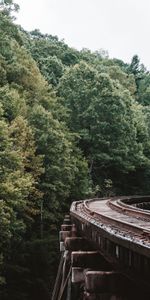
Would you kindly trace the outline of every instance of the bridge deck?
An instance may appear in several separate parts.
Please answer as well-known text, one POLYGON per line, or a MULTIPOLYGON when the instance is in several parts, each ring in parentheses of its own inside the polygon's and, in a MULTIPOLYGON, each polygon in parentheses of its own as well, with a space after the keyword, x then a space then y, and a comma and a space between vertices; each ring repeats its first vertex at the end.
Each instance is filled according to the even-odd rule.
POLYGON ((139 209, 139 204, 147 203, 144 207, 149 207, 150 201, 150 196, 146 198, 145 196, 143 197, 123 197, 104 199, 90 199, 83 201, 73 202, 70 212, 72 221, 76 226, 79 235, 85 238, 94 244, 107 261, 111 263, 117 270, 119 270, 128 277, 142 284, 146 289, 150 290, 150 285, 149 281, 150 275, 150 213, 148 209, 147 210, 139 209))
POLYGON ((133 224, 138 227, 140 226, 143 231, 148 230, 150 230, 150 219, 142 220, 139 216, 135 217, 126 215, 123 210, 120 212, 113 210, 112 209, 108 204, 108 200, 100 200, 102 201, 97 201, 89 202, 88 207, 90 210, 98 214, 112 218, 119 221, 119 222, 123 221, 127 223, 132 225, 133 224))
MULTIPOLYGON (((120 198, 111 199, 91 199, 83 201, 76 202, 72 203, 71 212, 72 217, 76 220, 80 219, 79 223, 82 224, 82 228, 86 224, 88 224, 88 227, 94 226, 93 231, 101 230, 101 235, 103 230, 105 236, 109 234, 109 240, 113 241, 128 248, 133 250, 133 252, 135 248, 137 252, 150 257, 150 215, 149 211, 143 210, 123 203, 119 203, 120 198)), ((136 201, 138 202, 140 198, 138 196, 136 201)), ((146 199, 149 201, 150 197, 146 199)), ((85 231, 83 228, 83 235, 85 231)), ((86 230, 86 236, 88 233, 86 230)))

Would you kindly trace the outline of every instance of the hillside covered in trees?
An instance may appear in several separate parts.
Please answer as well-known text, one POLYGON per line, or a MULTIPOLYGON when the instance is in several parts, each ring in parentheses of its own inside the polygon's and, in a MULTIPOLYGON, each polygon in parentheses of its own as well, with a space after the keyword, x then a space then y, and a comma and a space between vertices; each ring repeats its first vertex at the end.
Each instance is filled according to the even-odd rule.
POLYGON ((38 30, 27 32, 22 28, 14 23, 12 13, 19 8, 10 0, 6 0, 0 7, 0 299, 7 300, 48 300, 52 289, 57 267, 58 253, 58 228, 65 212, 68 211, 72 200, 98 196, 129 194, 150 194, 150 74, 141 63, 137 55, 133 57, 131 63, 127 64, 118 59, 110 59, 105 51, 98 51, 92 52, 86 49, 79 51, 70 47, 63 41, 54 36, 43 34, 38 30))

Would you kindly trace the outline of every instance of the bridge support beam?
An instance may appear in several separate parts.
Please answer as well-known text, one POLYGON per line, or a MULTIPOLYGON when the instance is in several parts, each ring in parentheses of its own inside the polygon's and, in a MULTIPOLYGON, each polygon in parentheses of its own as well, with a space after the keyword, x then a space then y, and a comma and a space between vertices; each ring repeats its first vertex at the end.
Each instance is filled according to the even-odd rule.
POLYGON ((121 280, 120 282, 121 277, 120 274, 113 271, 87 271, 85 274, 85 294, 84 296, 85 300, 93 300, 97 299, 108 300, 112 300, 110 299, 117 300, 122 298, 118 295, 121 294, 121 284, 120 286, 121 280))
POLYGON ((73 251, 71 254, 71 258, 72 266, 75 267, 81 267, 85 269, 87 268, 91 268, 97 270, 101 269, 102 270, 109 270, 107 269, 111 267, 110 266, 103 257, 102 257, 98 251, 73 251))
MULTIPOLYGON (((72 300, 76 300, 80 298, 80 296, 82 300, 84 296, 86 274, 88 274, 88 271, 92 269, 101 270, 106 270, 110 269, 110 266, 100 254, 98 251, 72 251, 71 254, 72 275, 71 277, 72 287, 72 300)), ((82 243, 84 239, 81 241, 80 238, 76 244, 80 247, 80 242, 82 246, 83 245, 82 243)), ((71 239, 67 238, 67 240, 71 243, 72 243, 71 239)), ((89 274, 87 277, 87 285, 88 287, 88 282, 89 274)), ((72 247, 75 241, 75 240, 74 240, 72 246, 71 244, 72 247)))
POLYGON ((87 239, 80 237, 67 237, 65 240, 65 246, 66 250, 71 251, 69 252, 76 251, 87 251, 91 250, 90 251, 94 250, 95 247, 91 245, 91 244, 87 239))
POLYGON ((62 224, 61 227, 61 231, 71 231, 72 227, 72 224, 62 224))
POLYGON ((60 252, 64 252, 66 249, 65 245, 65 241, 67 237, 76 237, 77 233, 76 227, 75 224, 71 224, 70 216, 69 215, 65 215, 65 217, 62 225, 61 226, 61 231, 59 233, 60 248, 60 252))
POLYGON ((84 269, 79 267, 72 267, 72 274, 71 281, 73 284, 77 283, 81 283, 84 282, 84 269))
POLYGON ((91 293, 95 292, 96 293, 113 293, 120 292, 120 274, 113 271, 87 271, 85 275, 85 287, 87 292, 91 293))
POLYGON ((63 224, 68 225, 72 224, 71 223, 70 215, 65 215, 65 217, 63 221, 63 224))
POLYGON ((65 239, 70 236, 71 236, 71 231, 60 231, 59 234, 59 240, 65 242, 65 239))
POLYGON ((60 252, 64 252, 65 250, 65 242, 64 244, 66 237, 72 236, 71 235, 71 231, 60 231, 59 234, 60 248, 60 252))

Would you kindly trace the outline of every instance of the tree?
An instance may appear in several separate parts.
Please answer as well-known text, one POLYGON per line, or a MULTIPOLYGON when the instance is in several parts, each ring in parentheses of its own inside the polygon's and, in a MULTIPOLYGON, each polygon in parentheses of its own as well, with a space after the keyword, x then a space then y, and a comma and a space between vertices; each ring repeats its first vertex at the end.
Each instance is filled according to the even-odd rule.
POLYGON ((9 85, 5 85, 4 87, 0 88, 0 102, 3 108, 3 118, 4 116, 6 120, 10 122, 18 116, 21 115, 25 117, 26 115, 27 117, 27 108, 25 100, 19 93, 19 91, 15 88, 9 87, 9 85))
POLYGON ((144 74, 143 78, 140 80, 139 85, 137 97, 137 101, 143 105, 145 106, 149 106, 150 104, 150 74, 148 73, 146 74, 144 74))
POLYGON ((143 77, 146 72, 146 69, 143 64, 140 64, 140 60, 138 56, 139 55, 134 55, 131 61, 131 63, 128 68, 128 73, 132 73, 134 75, 137 88, 137 95, 138 93, 139 85, 141 80, 142 80, 143 77))
POLYGON ((114 65, 107 67, 106 66, 105 70, 109 75, 111 79, 119 81, 120 84, 122 85, 124 89, 128 90, 130 92, 131 96, 134 96, 136 92, 136 86, 135 79, 133 74, 128 74, 125 72, 123 72, 119 66, 116 65, 112 66, 114 65))
POLYGON ((10 135, 13 139, 13 145, 18 153, 19 153, 23 163, 24 171, 27 177, 29 175, 32 182, 32 186, 30 190, 28 198, 26 200, 25 216, 26 220, 32 221, 31 220, 35 215, 40 214, 40 206, 42 199, 42 193, 40 192, 39 185, 39 180, 42 173, 44 173, 44 169, 42 163, 42 155, 37 155, 33 132, 32 128, 29 126, 28 121, 23 118, 22 116, 19 116, 15 118, 11 124, 10 129, 10 135))
MULTIPOLYGON (((76 151, 76 156, 73 144, 73 136, 69 132, 65 124, 61 123, 53 117, 52 112, 46 111, 43 107, 38 105, 34 107, 30 118, 30 122, 33 128, 34 128, 36 144, 37 144, 37 151, 44 156, 44 164, 45 172, 41 179, 41 189, 44 194, 44 199, 46 209, 47 207, 47 212, 51 217, 48 222, 54 222, 55 224, 56 216, 61 210, 65 204, 65 200, 70 196, 71 188, 75 186, 74 180, 76 180, 76 176, 78 176, 78 193, 82 195, 84 190, 86 194, 85 186, 83 190, 83 182, 88 182, 87 171, 87 167, 85 161, 81 162, 82 157, 80 153, 76 151), (80 171, 84 174, 84 178, 80 178, 78 174, 80 171)), ((88 184, 86 183, 86 187, 88 184)))
POLYGON ((9 15, 10 13, 15 11, 15 12, 19 10, 19 5, 13 2, 13 0, 0 0, 0 10, 2 10, 4 14, 9 15))
POLYGON ((56 86, 58 84, 59 80, 61 77, 63 73, 64 69, 63 65, 60 59, 59 59, 55 56, 50 56, 46 58, 41 58, 38 63, 40 68, 41 72, 45 78, 48 82, 48 83, 54 85, 52 86, 56 86))
MULTIPOLYGON (((145 165, 148 161, 144 154, 144 151, 141 139, 138 136, 137 121, 135 112, 136 108, 136 104, 130 96, 129 92, 122 87, 119 83, 114 81, 106 74, 99 73, 90 66, 82 62, 81 63, 71 68, 65 73, 60 82, 58 89, 59 95, 64 98, 64 104, 69 110, 68 124, 71 130, 79 134, 79 146, 88 160, 89 164, 89 168, 94 182, 99 184, 102 178, 111 178, 118 173, 123 173, 132 171, 138 166, 145 165)), ((145 130, 145 136, 147 134, 145 130)))
POLYGON ((27 199, 32 189, 33 181, 31 176, 24 173, 23 163, 22 158, 19 152, 13 147, 13 143, 10 134, 9 127, 2 117, 2 112, 1 110, 0 129, 0 196, 0 213, 1 217, 0 236, 0 241, 1 257, 4 257, 4 263, 9 256, 10 256, 12 243, 16 243, 20 242, 24 233, 25 233, 26 227, 24 215, 24 211, 27 205, 27 199))

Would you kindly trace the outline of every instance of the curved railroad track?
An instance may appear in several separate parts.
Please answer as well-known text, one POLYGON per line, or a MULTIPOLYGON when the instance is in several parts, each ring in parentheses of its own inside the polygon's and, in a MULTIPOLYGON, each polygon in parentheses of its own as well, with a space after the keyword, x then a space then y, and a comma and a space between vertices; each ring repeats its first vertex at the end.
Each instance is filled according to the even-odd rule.
MULTIPOLYGON (((150 203, 150 197, 146 196, 142 197, 137 196, 135 197, 122 197, 94 199, 90 199, 83 201, 74 202, 71 207, 71 215, 77 218, 82 218, 83 223, 86 222, 91 223, 98 227, 115 236, 125 240, 129 240, 135 243, 150 249, 150 211, 148 210, 140 209, 138 206, 143 203, 150 203)), ((150 250, 149 255, 150 257, 150 250)))
MULTIPOLYGON (((96 295, 97 291, 103 292, 101 286, 106 274, 119 274, 123 285, 119 287, 118 276, 116 286, 116 294, 119 288, 122 294, 122 288, 126 282, 126 286, 124 290, 125 295, 129 283, 130 289, 133 285, 134 296, 129 298, 139 297, 139 291, 141 294, 139 299, 149 299, 150 291, 150 202, 150 196, 130 196, 124 197, 97 198, 73 202, 70 211, 70 218, 66 217, 61 229, 60 236, 62 256, 63 266, 67 266, 66 262, 70 262, 68 269, 68 274, 65 281, 63 276, 58 277, 56 281, 56 287, 53 294, 53 299, 61 299, 68 283, 69 275, 71 284, 81 283, 82 289, 84 287, 84 295, 89 296, 91 292, 91 296, 96 295), (62 279, 64 285, 60 293, 60 297, 56 298, 58 293, 57 286, 62 279), (87 283, 88 272, 91 272, 89 284, 96 284, 91 291, 87 283), (141 298, 144 294, 146 298, 141 298)), ((60 262, 59 273, 61 273, 62 265, 60 262)), ((98 298, 83 298, 86 299, 100 299, 98 298)), ((110 285, 114 285, 114 278, 110 285)), ((109 290, 107 285, 106 291, 109 290)))
POLYGON ((150 291, 150 284, 149 280, 150 276, 150 210, 148 209, 150 206, 150 196, 146 196, 142 197, 138 196, 130 197, 100 198, 90 199, 82 201, 73 202, 70 211, 72 222, 75 224, 80 235, 84 237, 96 245, 100 253, 117 269, 121 270, 121 272, 137 282, 142 283, 143 286, 150 291), (143 210, 139 207, 145 208, 143 210))

